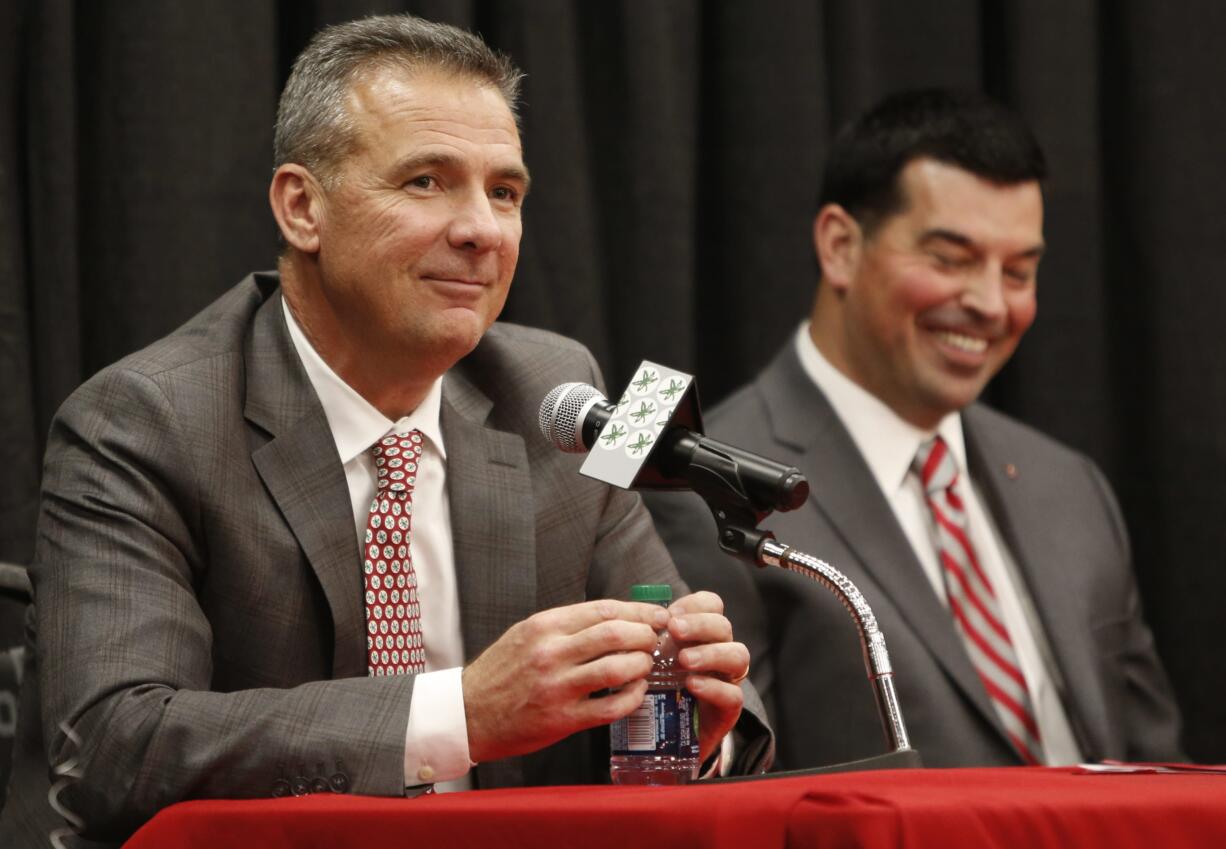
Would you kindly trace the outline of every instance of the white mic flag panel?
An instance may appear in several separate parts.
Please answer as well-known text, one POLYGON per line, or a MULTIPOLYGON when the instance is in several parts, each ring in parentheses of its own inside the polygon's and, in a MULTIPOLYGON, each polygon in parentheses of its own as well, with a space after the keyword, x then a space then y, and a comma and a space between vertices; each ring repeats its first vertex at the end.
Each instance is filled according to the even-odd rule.
POLYGON ((635 376, 619 397, 612 414, 596 439, 580 472, 586 476, 626 489, 658 482, 652 479, 662 477, 656 470, 646 465, 669 424, 676 424, 698 433, 703 431, 693 376, 644 359, 635 372, 635 376))

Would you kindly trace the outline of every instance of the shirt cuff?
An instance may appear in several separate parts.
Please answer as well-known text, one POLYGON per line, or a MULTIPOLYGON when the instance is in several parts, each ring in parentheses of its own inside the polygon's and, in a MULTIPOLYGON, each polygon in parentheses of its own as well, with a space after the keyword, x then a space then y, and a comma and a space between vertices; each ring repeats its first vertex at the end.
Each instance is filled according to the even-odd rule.
POLYGON ((728 733, 721 741, 720 747, 714 757, 710 758, 707 767, 698 778, 724 777, 730 774, 735 755, 734 734, 728 733))
POLYGON ((406 734, 404 761, 404 781, 406 787, 449 781, 465 776, 471 767, 461 678, 462 666, 449 669, 418 674, 414 681, 406 734))

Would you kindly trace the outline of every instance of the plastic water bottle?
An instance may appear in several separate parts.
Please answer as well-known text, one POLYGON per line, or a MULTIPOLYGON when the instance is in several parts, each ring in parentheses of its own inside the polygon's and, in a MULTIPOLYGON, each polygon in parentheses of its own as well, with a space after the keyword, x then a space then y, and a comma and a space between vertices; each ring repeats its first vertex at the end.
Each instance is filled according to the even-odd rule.
MULTIPOLYGON (((610 774, 613 783, 631 785, 672 785, 686 783, 698 776, 700 751, 697 702, 684 686, 686 672, 679 665, 676 657, 677 647, 668 632, 664 630, 653 653, 653 668, 648 677, 648 689, 643 702, 633 713, 611 724, 611 745, 610 774)), ((669 585, 635 585, 632 589, 632 600, 658 604, 667 607, 673 598, 669 585)))

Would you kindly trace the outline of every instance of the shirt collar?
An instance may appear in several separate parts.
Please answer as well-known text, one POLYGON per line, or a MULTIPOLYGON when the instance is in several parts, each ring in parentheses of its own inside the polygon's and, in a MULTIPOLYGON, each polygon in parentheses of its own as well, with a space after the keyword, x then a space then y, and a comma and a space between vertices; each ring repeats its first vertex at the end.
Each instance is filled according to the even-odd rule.
POLYGON ((379 439, 390 432, 403 433, 416 428, 446 459, 439 419, 440 415, 442 376, 435 380, 422 402, 408 415, 394 422, 385 416, 335 373, 313 347, 296 321, 283 297, 283 310, 292 342, 302 362, 309 380, 321 403, 342 464, 346 464, 366 450, 379 439))
POLYGON ((918 428, 900 417, 882 401, 841 372, 822 355, 810 336, 808 321, 802 323, 795 340, 797 353, 805 371, 827 398, 863 456, 882 491, 889 497, 903 485, 919 446, 938 433, 948 445, 960 471, 965 476, 966 465, 964 440, 960 415, 956 410, 946 415, 932 432, 918 428))

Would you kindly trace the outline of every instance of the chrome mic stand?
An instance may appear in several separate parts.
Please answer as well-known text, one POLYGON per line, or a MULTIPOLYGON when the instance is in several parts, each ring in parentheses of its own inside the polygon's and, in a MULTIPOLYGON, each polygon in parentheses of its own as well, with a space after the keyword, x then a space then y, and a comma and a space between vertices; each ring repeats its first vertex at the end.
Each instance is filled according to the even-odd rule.
POLYGON ((812 556, 778 542, 770 531, 760 530, 757 526, 774 508, 793 509, 807 499, 808 485, 797 472, 787 503, 766 503, 750 495, 740 479, 735 461, 717 452, 698 448, 691 457, 685 476, 694 491, 704 498, 714 515, 719 531, 719 545, 725 552, 761 567, 778 566, 811 578, 837 596, 854 621, 859 634, 868 677, 872 686, 887 745, 892 753, 907 753, 914 758, 914 765, 918 765, 918 759, 911 747, 894 686, 892 670, 884 637, 868 604, 853 582, 835 568, 812 556))
POLYGON ((781 544, 772 537, 766 537, 758 548, 757 563, 762 566, 778 566, 811 578, 837 596, 844 607, 850 614, 857 628, 865 660, 867 675, 873 687, 878 710, 888 746, 894 751, 910 750, 908 736, 894 686, 892 670, 884 637, 869 606, 852 581, 827 563, 798 550, 781 544))

